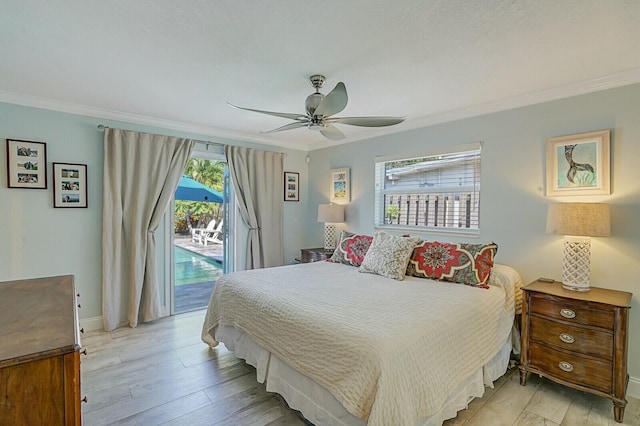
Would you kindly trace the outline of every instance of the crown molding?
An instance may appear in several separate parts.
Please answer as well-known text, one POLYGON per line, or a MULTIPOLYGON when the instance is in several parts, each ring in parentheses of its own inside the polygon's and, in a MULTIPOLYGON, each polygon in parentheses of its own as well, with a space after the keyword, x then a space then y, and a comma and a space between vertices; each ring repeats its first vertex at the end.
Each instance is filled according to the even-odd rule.
POLYGON ((96 118, 106 120, 117 121, 178 131, 201 134, 214 139, 218 138, 242 142, 249 142, 298 150, 307 152, 307 147, 297 143, 284 141, 276 142, 270 138, 248 135, 244 133, 191 123, 163 119, 78 104, 4 91, 0 90, 0 102, 13 104, 96 118))
MULTIPOLYGON (((542 103, 629 85, 640 83, 640 68, 635 68, 623 72, 574 83, 494 101, 423 117, 414 118, 392 127, 371 129, 373 130, 354 134, 342 143, 348 143, 380 136, 407 131, 453 121, 542 103)), ((309 145, 310 151, 337 145, 341 142, 323 140, 309 145)))
POLYGON ((410 119, 396 126, 370 129, 351 134, 345 139, 339 142, 324 139, 305 144, 299 142, 277 141, 270 138, 234 131, 190 123, 169 120, 88 106, 4 91, 0 90, 0 102, 8 103, 109 120, 156 127, 205 135, 212 138, 221 138, 237 141, 256 143, 302 151, 310 151, 416 129, 472 117, 541 103, 633 84, 640 82, 640 67, 605 76, 543 90, 445 112, 410 119))

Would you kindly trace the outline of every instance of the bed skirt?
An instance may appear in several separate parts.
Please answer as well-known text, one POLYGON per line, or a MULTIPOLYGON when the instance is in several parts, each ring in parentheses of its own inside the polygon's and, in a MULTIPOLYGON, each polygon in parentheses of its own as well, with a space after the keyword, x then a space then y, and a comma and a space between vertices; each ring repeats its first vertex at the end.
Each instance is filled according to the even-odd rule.
MULTIPOLYGON (((239 358, 243 359, 249 364, 255 367, 258 382, 266 384, 266 390, 280 394, 292 409, 300 411, 306 419, 316 425, 365 425, 366 423, 349 413, 330 392, 306 376, 298 372, 274 355, 254 342, 251 338, 234 327, 221 325, 216 329, 215 339, 223 344, 239 358)), ((486 364, 471 374, 453 391, 440 411, 427 418, 420 419, 416 424, 422 426, 440 426, 444 420, 456 417, 458 411, 465 409, 472 399, 483 396, 485 387, 493 387, 493 382, 506 373, 512 348, 510 335, 497 354, 486 364)))

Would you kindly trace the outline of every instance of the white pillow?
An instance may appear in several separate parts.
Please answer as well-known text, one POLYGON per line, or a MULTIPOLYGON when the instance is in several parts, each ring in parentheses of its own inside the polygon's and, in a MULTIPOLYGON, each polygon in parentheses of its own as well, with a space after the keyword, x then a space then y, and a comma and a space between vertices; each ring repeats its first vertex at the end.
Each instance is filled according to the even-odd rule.
POLYGON ((410 257, 416 244, 420 240, 416 238, 398 237, 394 236, 381 231, 376 231, 372 243, 359 268, 359 272, 370 273, 376 274, 398 280, 403 280, 410 257))

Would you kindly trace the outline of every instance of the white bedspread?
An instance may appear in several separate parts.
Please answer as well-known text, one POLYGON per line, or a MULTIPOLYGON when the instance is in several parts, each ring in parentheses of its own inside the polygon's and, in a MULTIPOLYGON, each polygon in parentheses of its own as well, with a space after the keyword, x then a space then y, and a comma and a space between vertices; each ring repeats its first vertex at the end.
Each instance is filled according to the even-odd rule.
POLYGON ((203 328, 203 340, 213 346, 217 344, 213 336, 218 325, 233 326, 247 334, 257 343, 303 374, 325 387, 349 412, 373 425, 414 425, 417 420, 438 411, 451 391, 464 379, 487 362, 499 349, 508 337, 513 323, 514 309, 514 288, 498 279, 491 280, 489 289, 407 277, 401 282, 374 275, 359 273, 355 267, 325 262, 232 273, 219 279, 211 299, 203 328))

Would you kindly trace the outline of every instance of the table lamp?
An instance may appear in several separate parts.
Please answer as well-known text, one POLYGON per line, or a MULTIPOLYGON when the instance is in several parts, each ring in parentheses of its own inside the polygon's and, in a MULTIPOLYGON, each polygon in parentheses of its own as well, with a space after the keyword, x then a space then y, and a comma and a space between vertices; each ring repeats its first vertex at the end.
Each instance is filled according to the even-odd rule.
POLYGON ((610 209, 608 204, 602 203, 557 203, 548 205, 546 232, 552 234, 564 235, 564 253, 562 271, 562 283, 564 288, 577 291, 588 291, 590 287, 590 237, 610 236, 610 209))
POLYGON ((344 222, 344 206, 333 204, 320 204, 318 207, 318 211, 317 222, 324 222, 324 250, 331 250, 335 249, 336 241, 336 230, 335 223, 339 223, 344 222))

